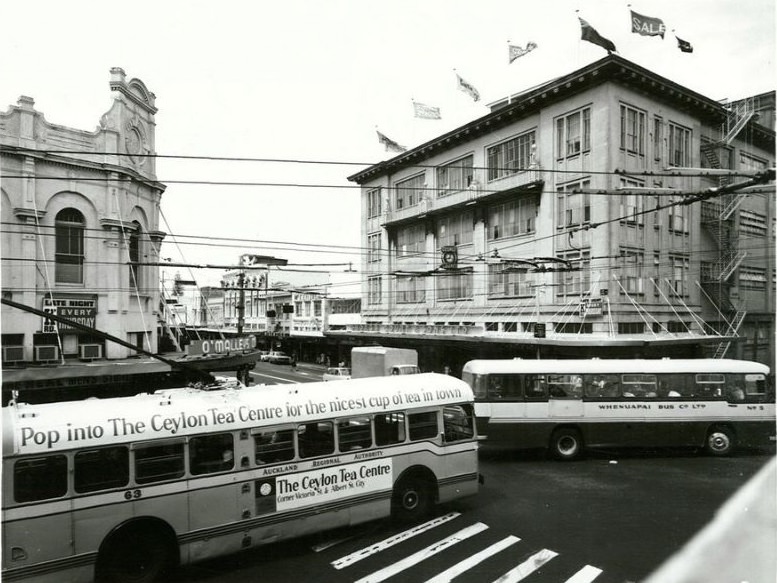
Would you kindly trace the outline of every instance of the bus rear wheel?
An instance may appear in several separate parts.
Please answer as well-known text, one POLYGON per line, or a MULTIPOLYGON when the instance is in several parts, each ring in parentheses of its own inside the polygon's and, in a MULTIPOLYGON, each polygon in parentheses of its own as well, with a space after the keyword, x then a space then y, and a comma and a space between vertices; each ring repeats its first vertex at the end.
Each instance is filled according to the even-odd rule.
POLYGON ((562 428, 554 431, 551 437, 550 446, 550 450, 553 457, 558 460, 567 461, 576 459, 581 456, 583 447, 582 437, 579 431, 573 428, 562 428))
POLYGON ((95 579, 97 583, 152 583, 160 580, 173 567, 173 557, 167 540, 161 535, 149 528, 136 528, 128 527, 115 534, 105 543, 105 547, 99 553, 95 579))
POLYGON ((419 477, 408 477, 401 480, 395 487, 392 499, 392 517, 401 522, 410 522, 419 520, 429 515, 432 509, 434 502, 432 489, 427 482, 427 481, 419 477))
POLYGON ((717 456, 725 456, 731 454, 735 446, 735 438, 732 430, 726 427, 719 426, 711 428, 708 433, 705 443, 705 449, 710 455, 717 456))

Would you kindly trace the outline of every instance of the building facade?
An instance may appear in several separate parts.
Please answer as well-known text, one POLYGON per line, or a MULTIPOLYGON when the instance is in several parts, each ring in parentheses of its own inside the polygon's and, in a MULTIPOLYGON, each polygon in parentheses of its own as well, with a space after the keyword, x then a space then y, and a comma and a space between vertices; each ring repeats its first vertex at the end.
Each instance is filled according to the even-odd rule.
POLYGON ((390 343, 446 345, 457 362, 476 356, 730 356, 774 363, 775 183, 757 174, 762 184, 742 190, 755 174, 774 168, 774 92, 732 104, 720 104, 613 54, 566 76, 492 104, 488 115, 348 177, 362 187, 362 323, 334 333, 357 342, 359 338, 379 337, 390 343), (722 175, 711 170, 726 169, 746 173, 722 175))
MULTIPOLYGON (((159 205, 165 186, 157 181, 155 166, 155 97, 139 79, 128 79, 121 68, 112 68, 110 80, 113 102, 93 132, 48 123, 31 98, 23 96, 6 113, 0 113, 0 171, 2 175, 2 295, 6 300, 69 318, 117 337, 140 348, 156 353, 160 297, 158 251, 165 234, 159 230, 159 205)), ((38 315, 2 305, 3 364, 125 358, 137 353, 131 349, 38 315)))

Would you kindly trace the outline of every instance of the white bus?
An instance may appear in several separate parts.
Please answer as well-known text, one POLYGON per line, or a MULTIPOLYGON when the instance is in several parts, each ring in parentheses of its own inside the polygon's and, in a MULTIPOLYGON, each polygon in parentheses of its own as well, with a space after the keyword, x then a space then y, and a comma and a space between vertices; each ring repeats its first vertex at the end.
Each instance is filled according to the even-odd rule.
POLYGON ((453 377, 431 374, 303 384, 245 387, 234 381, 204 389, 176 389, 129 397, 34 405, 15 403, 3 408, 2 526, 2 580, 136 582, 154 581, 177 566, 293 537, 390 516, 416 521, 436 504, 478 493, 479 478, 472 392, 467 384, 453 377))
POLYGON ((487 444, 518 449, 547 448, 559 460, 575 459, 585 448, 690 446, 702 448, 714 455, 727 455, 737 446, 764 446, 775 442, 775 400, 773 387, 766 386, 770 368, 759 363, 718 359, 604 360, 513 360, 473 360, 464 365, 462 377, 474 390, 476 419, 481 440, 487 444))

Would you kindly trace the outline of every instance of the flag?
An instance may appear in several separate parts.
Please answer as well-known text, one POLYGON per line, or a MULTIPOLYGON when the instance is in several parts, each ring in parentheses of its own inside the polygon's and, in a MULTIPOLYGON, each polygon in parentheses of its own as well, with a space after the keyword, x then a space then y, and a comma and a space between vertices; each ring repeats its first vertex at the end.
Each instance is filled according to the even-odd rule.
POLYGON ((588 22, 578 16, 581 26, 581 39, 597 45, 605 49, 609 52, 617 52, 615 45, 609 40, 601 36, 588 22))
POLYGON ((441 116, 440 108, 423 104, 413 101, 414 115, 416 118, 440 120, 441 116))
POLYGON ((637 13, 631 10, 632 32, 637 33, 643 36, 660 36, 663 40, 666 29, 664 24, 661 19, 644 16, 637 13))
POLYGON ((676 38, 678 43, 678 47, 682 52, 691 53, 693 52, 693 48, 690 42, 683 40, 678 37, 674 37, 676 38))
POLYGON ((516 60, 516 59, 525 55, 537 48, 537 44, 533 42, 529 42, 525 49, 519 46, 509 45, 509 63, 511 63, 516 60))
POLYGON ((457 73, 457 83, 458 89, 468 94, 475 102, 479 101, 480 97, 479 92, 475 88, 475 87, 466 81, 457 73))
POLYGON ((379 131, 376 130, 378 137, 379 142, 385 146, 386 151, 391 151, 400 153, 406 151, 406 148, 400 145, 383 134, 379 131))

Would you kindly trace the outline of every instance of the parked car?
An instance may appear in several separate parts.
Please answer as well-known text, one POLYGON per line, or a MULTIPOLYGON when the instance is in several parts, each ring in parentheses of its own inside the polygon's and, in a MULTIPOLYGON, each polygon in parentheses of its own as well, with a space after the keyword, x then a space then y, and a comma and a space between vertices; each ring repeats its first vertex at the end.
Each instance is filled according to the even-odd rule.
POLYGON ((288 355, 283 352, 277 351, 273 351, 268 354, 266 361, 273 364, 294 364, 292 357, 288 355))
POLYGON ((329 367, 326 371, 322 376, 323 381, 342 380, 347 380, 351 378, 351 369, 347 367, 329 367))

